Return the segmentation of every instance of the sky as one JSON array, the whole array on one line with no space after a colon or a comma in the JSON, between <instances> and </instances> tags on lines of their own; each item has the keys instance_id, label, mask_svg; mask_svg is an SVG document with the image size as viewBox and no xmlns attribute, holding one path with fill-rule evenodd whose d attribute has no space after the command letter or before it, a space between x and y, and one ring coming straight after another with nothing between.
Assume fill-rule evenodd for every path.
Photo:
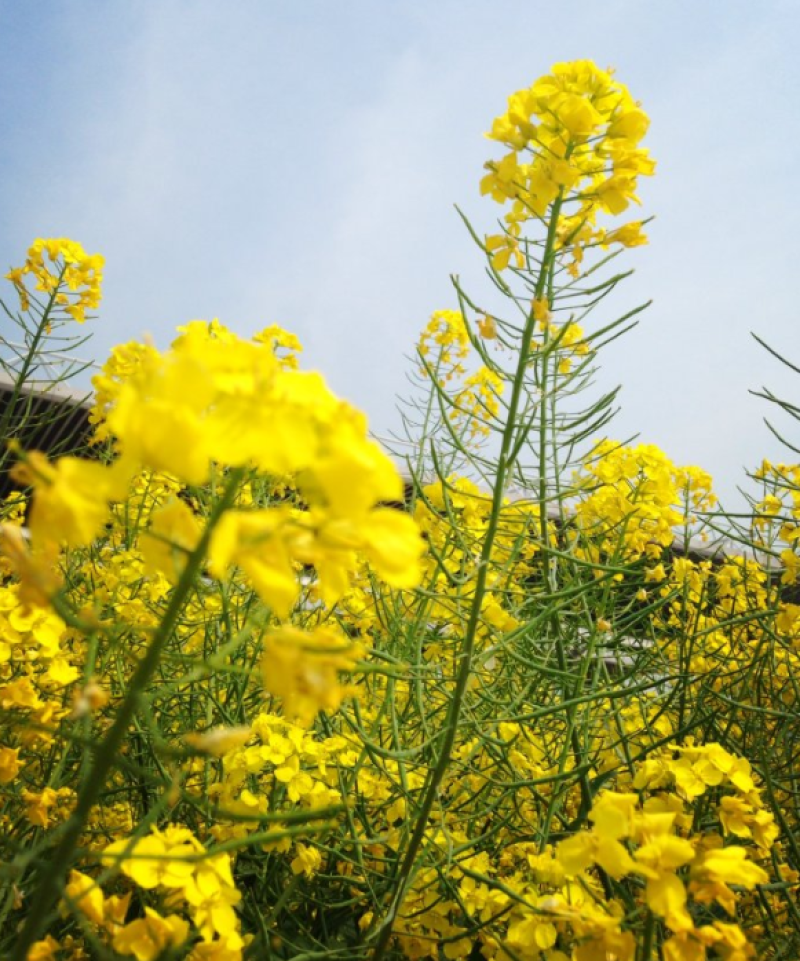
<instances>
[{"instance_id":1,"label":"sky","mask_svg":"<svg viewBox=\"0 0 800 961\"><path fill-rule=\"evenodd\" d=\"M738 506L736 489L763 457L791 460L763 423L766 415L791 436L792 426L749 393L766 385L786 399L800 400L800 381L753 341L751 331L800 364L800 311L797 306L800 194L793 185L800 154L796 106L800 69L796 48L800 11L798 0L650 0L338 0L41 0L35 4L0 0L0 267L18 265L35 236L70 236L106 258L104 300L84 355L101 363L113 344L150 335L163 347L188 319L215 317L245 336L275 322L295 332L305 345L304 365L322 371L335 391L365 410L377 435L398 427L397 397L408 393L407 375L417 336L433 310L457 307L450 276L456 274L479 301L486 291L483 263L455 210L456 203L481 232L492 231L500 208L478 193L483 163L498 152L483 136L510 93L531 83L558 61L585 57L614 68L652 118L647 143L658 162L657 174L641 188L644 215L655 215L648 246L625 252L623 266L636 269L617 299L620 310L653 299L638 328L603 352L600 388L623 384L612 436L657 444L678 463L707 468L728 507Z\"/></svg>"}]
</instances>

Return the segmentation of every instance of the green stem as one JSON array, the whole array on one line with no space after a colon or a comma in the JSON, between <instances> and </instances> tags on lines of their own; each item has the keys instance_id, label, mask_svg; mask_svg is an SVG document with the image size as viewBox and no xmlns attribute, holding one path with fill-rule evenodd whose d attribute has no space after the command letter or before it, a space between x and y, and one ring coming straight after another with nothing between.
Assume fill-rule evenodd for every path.
<instances>
[{"instance_id":1,"label":"green stem","mask_svg":"<svg viewBox=\"0 0 800 961\"><path fill-rule=\"evenodd\" d=\"M28 909L26 920L9 961L25 961L29 949L49 923L53 906L73 857L78 840L101 793L142 695L158 665L163 648L173 631L184 603L203 564L212 532L222 515L231 505L245 469L238 468L232 471L227 487L212 512L198 544L190 556L168 606L148 648L133 675L129 688L112 725L96 750L95 761L90 774L82 784L75 809L66 823L59 843L44 867L43 874Z\"/></svg>"},{"instance_id":2,"label":"green stem","mask_svg":"<svg viewBox=\"0 0 800 961\"><path fill-rule=\"evenodd\" d=\"M475 591L459 656L460 663L452 697L449 704L436 762L429 773L412 835L396 877L394 892L388 910L377 931L372 961L379 961L386 953L398 912L402 905L415 863L424 839L429 817L450 762L450 757L455 740L464 696L471 674L476 636L494 542L496 537L507 480L515 460L509 454L514 448L516 423L535 324L534 312L531 308L526 321L502 440L492 498L491 512L479 560ZM553 205L541 266L535 289L535 300L543 295L554 251L555 234L562 202L560 195Z\"/></svg>"},{"instance_id":3,"label":"green stem","mask_svg":"<svg viewBox=\"0 0 800 961\"><path fill-rule=\"evenodd\" d=\"M34 334L20 371L15 381L12 394L0 423L0 439L7 441L9 430L13 423L19 399L31 368L37 355L38 349L50 323L50 315L56 303L56 298L61 288L61 282L66 269L66 264L60 272L57 284L51 293ZM5 461L5 451L1 451L0 456L0 463ZM26 325L25 332L29 332Z\"/></svg>"},{"instance_id":4,"label":"green stem","mask_svg":"<svg viewBox=\"0 0 800 961\"><path fill-rule=\"evenodd\" d=\"M652 911L648 911L644 931L640 957L640 961L651 961L653 942L655 930L655 916Z\"/></svg>"}]
</instances>

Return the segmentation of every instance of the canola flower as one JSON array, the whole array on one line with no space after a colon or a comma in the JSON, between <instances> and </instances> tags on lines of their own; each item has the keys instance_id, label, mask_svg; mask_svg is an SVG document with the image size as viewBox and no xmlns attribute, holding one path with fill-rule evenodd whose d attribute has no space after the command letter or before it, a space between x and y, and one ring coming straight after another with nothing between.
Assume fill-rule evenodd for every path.
<instances>
[{"instance_id":1,"label":"canola flower","mask_svg":"<svg viewBox=\"0 0 800 961\"><path fill-rule=\"evenodd\" d=\"M79 323L85 323L87 310L96 309L100 303L104 261L100 254L88 254L80 244L67 238L39 238L29 247L27 259L22 267L12 269L4 276L15 285L22 312L29 312L31 305L31 295L25 283L29 278L34 281L34 289L53 299L55 305L73 320Z\"/></svg>"},{"instance_id":2,"label":"canola flower","mask_svg":"<svg viewBox=\"0 0 800 961\"><path fill-rule=\"evenodd\" d=\"M639 220L610 231L597 224L598 214L620 215L637 199L637 178L654 174L655 164L641 142L649 127L649 118L623 84L588 60L555 64L551 73L509 97L507 112L495 119L487 136L510 149L499 161L490 161L480 191L510 208L504 216L505 233L488 237L486 243L496 270L505 270L511 261L520 270L527 260L524 245L520 243L520 230L528 220L546 218L550 206L562 198L570 204L567 214L558 221L559 247L573 256L569 271L576 277L587 246L619 244L629 247L646 243Z\"/></svg>"},{"instance_id":3,"label":"canola flower","mask_svg":"<svg viewBox=\"0 0 800 961\"><path fill-rule=\"evenodd\" d=\"M392 463L367 436L365 418L332 395L318 375L296 371L276 358L273 338L244 342L217 324L192 323L183 329L168 354L146 353L107 405L106 415L119 454L110 465L65 457L51 464L36 451L26 455L16 477L33 487L30 560L18 569L28 576L49 549L91 545L109 518L111 505L124 499L133 478L142 470L167 471L181 483L196 486L208 480L211 472L232 472L226 486L230 500L247 470L278 476L296 476L311 509L288 513L280 507L233 512L224 498L204 530L177 502L157 511L146 534L145 558L150 567L176 583L175 594L105 741L106 759L95 767L96 786L82 795L85 810L96 795L134 709L137 694L149 681L185 596L207 552L214 575L224 580L232 563L243 570L264 602L281 618L288 617L302 590L295 566L313 561L317 564L327 596L333 601L344 591L360 550L368 556L378 575L400 588L416 584L422 545L411 519L379 505L381 500L396 500L402 495L402 483ZM339 706L337 670L354 664L338 655L327 661L309 651L306 658L325 668L320 680L300 664L289 674L282 647L265 648L266 684L281 693L289 711L296 703L308 722L321 707ZM58 851L67 859L83 819L73 815L73 831ZM155 423L162 425L158 439L152 436ZM51 897L43 885L42 905Z\"/></svg>"},{"instance_id":4,"label":"canola flower","mask_svg":"<svg viewBox=\"0 0 800 961\"><path fill-rule=\"evenodd\" d=\"M217 321L191 321L165 352L150 344L120 344L95 379L95 460L20 450L15 476L28 492L2 505L0 608L0 872L0 950L16 959L157 958L236 961L244 957L549 961L725 961L792 956L800 950L798 830L794 767L800 607L782 593L797 577L800 468L763 463L751 530L761 553L719 556L680 551L715 528L712 479L698 467L678 467L658 448L602 440L604 406L562 415L556 405L582 388L603 336L571 302L570 283L610 246L643 244L642 222L602 226L636 200L636 180L654 166L642 145L648 118L610 72L583 61L563 65L512 98L491 133L512 152L490 166L482 188L507 209L503 233L480 244L515 313L484 310L458 288L460 309L434 312L418 350L431 401L421 446L437 441L432 476L416 471L410 503L395 464L369 437L365 418L300 366L298 339L274 326L243 340ZM97 279L70 241L43 241L14 287L73 268L76 298Z\"/></svg>"}]
</instances>

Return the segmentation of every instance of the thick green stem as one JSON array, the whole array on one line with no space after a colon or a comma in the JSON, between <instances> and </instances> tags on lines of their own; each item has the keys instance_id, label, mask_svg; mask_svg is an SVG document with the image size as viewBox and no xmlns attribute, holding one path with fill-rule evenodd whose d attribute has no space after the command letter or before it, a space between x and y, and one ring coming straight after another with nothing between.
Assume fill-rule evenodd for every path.
<instances>
[{"instance_id":1,"label":"thick green stem","mask_svg":"<svg viewBox=\"0 0 800 961\"><path fill-rule=\"evenodd\" d=\"M98 800L143 693L158 666L162 651L173 631L187 597L202 566L213 530L224 512L231 506L245 469L238 468L232 472L224 493L213 509L196 549L191 553L162 620L132 678L126 695L109 730L97 747L91 774L83 780L74 811L64 826L59 844L43 869L41 879L28 907L26 920L9 961L25 961L29 949L49 923L52 909L67 871L72 862L79 837L87 822L92 808Z\"/></svg>"}]
</instances>

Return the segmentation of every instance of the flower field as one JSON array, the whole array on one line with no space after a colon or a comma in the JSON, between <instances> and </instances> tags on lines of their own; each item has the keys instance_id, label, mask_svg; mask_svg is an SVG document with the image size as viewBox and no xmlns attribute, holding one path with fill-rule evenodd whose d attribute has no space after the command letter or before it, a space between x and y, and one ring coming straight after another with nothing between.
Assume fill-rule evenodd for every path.
<instances>
[{"instance_id":1,"label":"flower field","mask_svg":"<svg viewBox=\"0 0 800 961\"><path fill-rule=\"evenodd\" d=\"M750 513L731 517L719 511L707 472L677 465L653 445L620 443L608 434L616 398L593 385L601 351L635 323L640 308L610 317L605 305L624 290L627 249L646 244L646 219L629 219L639 178L655 172L644 141L650 120L622 83L587 60L563 64L512 97L487 134L495 146L479 188L501 214L489 233L464 220L486 265L486 291L455 289L453 308L435 311L421 334L403 418L407 436L392 453L369 435L366 418L302 365L299 340L276 326L244 339L217 321L190 321L164 352L149 342L121 344L94 378L91 448L52 457L25 445L26 385L53 343L68 351L84 341L75 331L101 303L103 259L64 237L35 240L22 267L11 269L5 317L25 343L2 421L8 444L0 466L18 486L0 512L0 957L21 960L79 959L539 961L735 961L800 958L800 597L800 465L763 463L751 476Z\"/></svg>"}]
</instances>

